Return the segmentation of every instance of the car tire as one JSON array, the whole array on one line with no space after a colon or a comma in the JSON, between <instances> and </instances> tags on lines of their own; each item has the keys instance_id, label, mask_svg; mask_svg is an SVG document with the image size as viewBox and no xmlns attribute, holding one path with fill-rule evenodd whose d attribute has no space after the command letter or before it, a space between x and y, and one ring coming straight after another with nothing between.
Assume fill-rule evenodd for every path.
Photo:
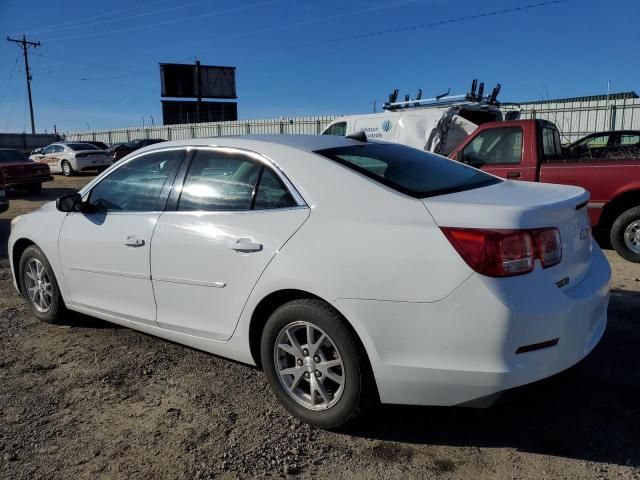
<instances>
[{"instance_id":1,"label":"car tire","mask_svg":"<svg viewBox=\"0 0 640 480\"><path fill-rule=\"evenodd\" d=\"M36 183L34 184L30 184L27 186L27 190L30 194L37 195L41 194L42 190L42 184L40 183Z\"/></svg>"},{"instance_id":2,"label":"car tire","mask_svg":"<svg viewBox=\"0 0 640 480\"><path fill-rule=\"evenodd\" d=\"M622 257L627 260L636 263L640 263L640 205L629 209L620 214L614 222L611 229L610 236L611 243L616 252Z\"/></svg>"},{"instance_id":3,"label":"car tire","mask_svg":"<svg viewBox=\"0 0 640 480\"><path fill-rule=\"evenodd\" d=\"M70 162L66 160L64 160L61 164L62 173L66 176L68 177L73 176L75 172L71 166Z\"/></svg>"},{"instance_id":4,"label":"car tire","mask_svg":"<svg viewBox=\"0 0 640 480\"><path fill-rule=\"evenodd\" d=\"M312 299L300 299L283 304L269 317L263 330L261 342L261 360L267 378L276 397L291 414L303 421L317 427L328 429L334 429L354 424L363 411L372 404L372 400L377 398L366 353L353 332L347 327L345 319L334 309L323 301ZM309 327L311 331L312 341L308 343ZM281 372L285 370L295 373L289 374Z\"/></svg>"},{"instance_id":5,"label":"car tire","mask_svg":"<svg viewBox=\"0 0 640 480\"><path fill-rule=\"evenodd\" d=\"M21 291L36 317L40 320L47 323L57 323L66 311L60 290L52 268L43 252L37 246L33 245L25 249L20 259L19 266L19 279ZM35 288L37 289L32 297L31 292Z\"/></svg>"}]
</instances>

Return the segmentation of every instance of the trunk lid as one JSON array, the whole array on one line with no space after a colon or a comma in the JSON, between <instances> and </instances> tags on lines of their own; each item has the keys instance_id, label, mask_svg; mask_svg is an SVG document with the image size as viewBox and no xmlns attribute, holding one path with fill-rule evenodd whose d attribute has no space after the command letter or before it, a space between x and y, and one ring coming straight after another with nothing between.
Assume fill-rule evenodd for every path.
<instances>
[{"instance_id":1,"label":"trunk lid","mask_svg":"<svg viewBox=\"0 0 640 480\"><path fill-rule=\"evenodd\" d=\"M445 195L423 199L423 202L438 225L442 227L476 228L483 229L530 229L548 227L556 227L560 230L562 245L562 262L546 270L556 284L562 288L570 288L578 283L588 273L591 263L591 232L586 205L589 198L588 192L578 187L527 182L504 181L496 185Z\"/></svg>"}]
</instances>

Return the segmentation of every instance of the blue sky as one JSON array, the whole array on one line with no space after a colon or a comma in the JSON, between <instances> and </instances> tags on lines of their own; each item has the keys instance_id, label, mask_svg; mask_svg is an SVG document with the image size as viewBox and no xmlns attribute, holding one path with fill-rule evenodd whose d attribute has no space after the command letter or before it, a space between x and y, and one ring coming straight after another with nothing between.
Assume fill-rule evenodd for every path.
<instances>
[{"instance_id":1,"label":"blue sky","mask_svg":"<svg viewBox=\"0 0 640 480\"><path fill-rule=\"evenodd\" d=\"M504 84L500 99L516 101L605 93L609 81L612 91L640 90L640 0L568 0L557 4L392 33L364 36L358 35L474 15L538 3L545 0L326 0L322 2L307 0L104 0L0 0L0 131L29 131L23 64L18 46L3 40L5 36L27 34L28 39L42 41L42 47L32 50L33 92L37 130L62 131L121 127L161 122L159 62L191 62L196 56L204 64L237 66L238 110L241 119L322 114L370 112L372 100L382 103L393 88L399 88L402 96L422 88L426 97L451 89L453 93L465 93L472 78L484 80L490 87L497 82Z\"/></svg>"}]
</instances>

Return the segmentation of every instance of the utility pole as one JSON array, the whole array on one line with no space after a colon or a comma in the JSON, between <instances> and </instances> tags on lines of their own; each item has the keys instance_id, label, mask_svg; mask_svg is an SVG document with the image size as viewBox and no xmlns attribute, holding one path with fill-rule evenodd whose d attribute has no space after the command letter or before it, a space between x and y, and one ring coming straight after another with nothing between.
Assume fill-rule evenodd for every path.
<instances>
[{"instance_id":1,"label":"utility pole","mask_svg":"<svg viewBox=\"0 0 640 480\"><path fill-rule=\"evenodd\" d=\"M32 134L35 134L35 128L33 106L32 100L31 85L31 75L29 67L28 58L28 48L33 47L35 48L41 45L40 42L35 42L27 41L24 34L22 40L18 39L13 39L8 36L7 41L13 42L20 45L23 51L24 57L26 78L30 111L31 125Z\"/></svg>"}]
</instances>

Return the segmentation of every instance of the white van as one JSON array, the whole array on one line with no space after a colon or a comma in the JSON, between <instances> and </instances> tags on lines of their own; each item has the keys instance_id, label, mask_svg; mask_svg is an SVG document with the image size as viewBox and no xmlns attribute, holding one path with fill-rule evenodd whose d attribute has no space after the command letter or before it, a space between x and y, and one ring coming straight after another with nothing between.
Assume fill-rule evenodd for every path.
<instances>
[{"instance_id":1,"label":"white van","mask_svg":"<svg viewBox=\"0 0 640 480\"><path fill-rule=\"evenodd\" d=\"M444 99L440 97L423 100L406 100L402 102L389 102L384 105L385 111L379 113L343 116L335 119L321 134L326 135L346 136L363 130L368 138L398 143L416 148L447 155L480 125L484 123L503 120L503 116L493 94L487 98L477 97L472 86L472 93Z\"/></svg>"}]
</instances>

